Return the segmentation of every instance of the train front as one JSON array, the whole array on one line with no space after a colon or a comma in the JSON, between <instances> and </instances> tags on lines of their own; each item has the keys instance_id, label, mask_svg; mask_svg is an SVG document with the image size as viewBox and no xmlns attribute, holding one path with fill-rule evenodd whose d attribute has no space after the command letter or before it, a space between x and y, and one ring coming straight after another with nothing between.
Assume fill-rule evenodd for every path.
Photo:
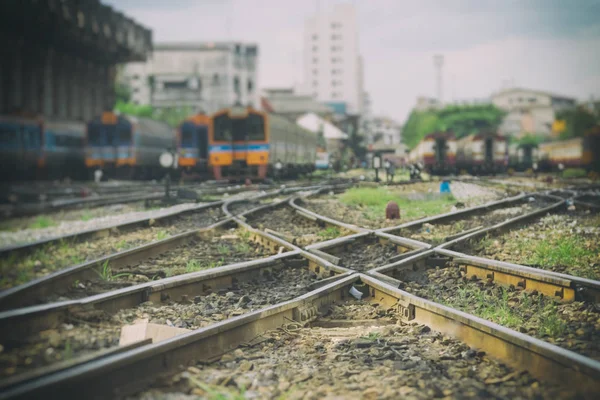
<instances>
[{"instance_id":1,"label":"train front","mask_svg":"<svg viewBox=\"0 0 600 400\"><path fill-rule=\"evenodd\" d=\"M209 164L209 145L211 122L211 118L203 114L198 114L187 119L178 127L177 138L177 144L178 164L184 174L189 175L202 175L207 171ZM217 163L222 160L216 160Z\"/></svg>"},{"instance_id":2,"label":"train front","mask_svg":"<svg viewBox=\"0 0 600 400\"><path fill-rule=\"evenodd\" d=\"M506 171L508 164L508 151L506 138L501 135L494 133L481 133L476 135L472 143L473 147L473 163L476 172L487 174L488 173L498 173Z\"/></svg>"},{"instance_id":3,"label":"train front","mask_svg":"<svg viewBox=\"0 0 600 400\"><path fill-rule=\"evenodd\" d=\"M105 112L99 117L97 117L88 122L86 131L85 148L85 164L88 169L100 169L106 172L113 172L116 165L117 155L117 151L115 147L118 117L112 112Z\"/></svg>"},{"instance_id":4,"label":"train front","mask_svg":"<svg viewBox=\"0 0 600 400\"><path fill-rule=\"evenodd\" d=\"M266 179L269 159L269 141L268 122L266 114L249 107L233 107L216 113L212 119L213 125L210 149L210 163L212 167L215 179L238 179L253 178Z\"/></svg>"}]
</instances>

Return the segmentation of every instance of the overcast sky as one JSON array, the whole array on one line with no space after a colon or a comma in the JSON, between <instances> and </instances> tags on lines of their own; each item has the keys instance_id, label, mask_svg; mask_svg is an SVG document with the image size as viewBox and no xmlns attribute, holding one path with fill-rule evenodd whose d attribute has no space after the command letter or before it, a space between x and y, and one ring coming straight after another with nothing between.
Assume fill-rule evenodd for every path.
<instances>
[{"instance_id":1,"label":"overcast sky","mask_svg":"<svg viewBox=\"0 0 600 400\"><path fill-rule=\"evenodd\" d=\"M444 80L444 100L485 98L511 80L517 86L550 91L587 100L591 95L600 99L600 0L354 0L358 13L360 45L365 67L365 88L371 95L374 114L390 116L403 123L419 95L435 95L435 83L432 56L437 53L445 55ZM257 43L259 47L259 87L289 87L302 80L302 41L305 18L320 9L327 10L333 4L345 1L327 0L102 0L153 30L154 42L177 41L215 41L232 40Z\"/></svg>"}]
</instances>

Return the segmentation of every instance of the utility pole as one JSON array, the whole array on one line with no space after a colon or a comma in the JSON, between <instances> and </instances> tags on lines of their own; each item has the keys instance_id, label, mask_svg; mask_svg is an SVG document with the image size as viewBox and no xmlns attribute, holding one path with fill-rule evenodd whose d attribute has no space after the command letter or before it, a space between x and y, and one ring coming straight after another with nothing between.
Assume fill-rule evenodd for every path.
<instances>
[{"instance_id":1,"label":"utility pole","mask_svg":"<svg viewBox=\"0 0 600 400\"><path fill-rule=\"evenodd\" d=\"M442 105L443 101L443 82L442 69L444 62L444 56L439 54L434 56L434 66L436 70L436 91L438 101L440 106Z\"/></svg>"}]
</instances>

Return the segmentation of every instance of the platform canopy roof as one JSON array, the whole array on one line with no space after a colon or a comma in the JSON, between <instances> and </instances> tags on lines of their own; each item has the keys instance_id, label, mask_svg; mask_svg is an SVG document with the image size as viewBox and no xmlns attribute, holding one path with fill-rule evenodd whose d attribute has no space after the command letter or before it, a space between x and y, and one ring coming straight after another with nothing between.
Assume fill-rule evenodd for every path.
<instances>
[{"instance_id":1,"label":"platform canopy roof","mask_svg":"<svg viewBox=\"0 0 600 400\"><path fill-rule=\"evenodd\" d=\"M318 133L322 128L325 139L342 140L348 138L348 135L331 123L325 120L317 115L313 113L308 113L303 115L296 120L297 124L310 131Z\"/></svg>"}]
</instances>

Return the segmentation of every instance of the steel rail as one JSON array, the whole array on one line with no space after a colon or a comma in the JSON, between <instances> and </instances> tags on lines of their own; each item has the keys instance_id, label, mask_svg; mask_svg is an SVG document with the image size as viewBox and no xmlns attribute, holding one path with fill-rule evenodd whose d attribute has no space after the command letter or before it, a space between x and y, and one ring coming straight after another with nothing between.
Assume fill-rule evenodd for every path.
<instances>
[{"instance_id":1,"label":"steel rail","mask_svg":"<svg viewBox=\"0 0 600 400\"><path fill-rule=\"evenodd\" d=\"M460 311L417 297L364 274L353 274L291 300L221 322L154 344L143 346L123 353L92 361L80 366L53 373L13 387L0 394L0 398L71 397L86 393L86 397L93 398L122 397L137 392L152 383L157 376L176 372L183 366L199 362L209 362L244 343L251 341L266 331L284 326L292 321L302 324L310 323L318 316L318 312L334 303L338 303L350 298L349 289L358 284L368 299L396 310L402 322L424 324L435 330L459 339L470 346L484 351L488 354L520 370L527 370L541 380L566 384L581 396L594 399L600 389L600 363L572 352Z\"/></svg>"}]
</instances>

